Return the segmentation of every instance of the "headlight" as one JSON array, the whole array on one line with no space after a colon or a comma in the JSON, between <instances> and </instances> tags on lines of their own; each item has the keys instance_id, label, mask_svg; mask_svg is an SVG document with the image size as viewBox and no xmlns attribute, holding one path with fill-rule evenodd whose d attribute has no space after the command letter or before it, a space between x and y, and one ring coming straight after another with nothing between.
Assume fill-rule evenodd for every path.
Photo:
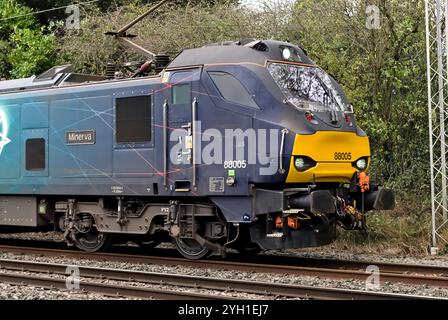
<instances>
[{"instance_id":1,"label":"headlight","mask_svg":"<svg viewBox=\"0 0 448 320\"><path fill-rule=\"evenodd\" d=\"M300 156L295 158L294 163L296 169L301 172L304 172L310 169L311 168L316 166L316 162L311 159L307 157L302 157Z\"/></svg>"},{"instance_id":2,"label":"headlight","mask_svg":"<svg viewBox=\"0 0 448 320\"><path fill-rule=\"evenodd\" d=\"M358 160L354 163L354 166L358 169L363 171L367 169L368 161L368 159L366 158L362 158Z\"/></svg>"},{"instance_id":3,"label":"headlight","mask_svg":"<svg viewBox=\"0 0 448 320\"><path fill-rule=\"evenodd\" d=\"M289 48L284 48L282 51L283 58L286 60L289 60L291 58L292 54L291 49Z\"/></svg>"},{"instance_id":4,"label":"headlight","mask_svg":"<svg viewBox=\"0 0 448 320\"><path fill-rule=\"evenodd\" d=\"M305 166L305 162L304 158L296 158L295 163L295 167L300 170L304 168Z\"/></svg>"}]
</instances>

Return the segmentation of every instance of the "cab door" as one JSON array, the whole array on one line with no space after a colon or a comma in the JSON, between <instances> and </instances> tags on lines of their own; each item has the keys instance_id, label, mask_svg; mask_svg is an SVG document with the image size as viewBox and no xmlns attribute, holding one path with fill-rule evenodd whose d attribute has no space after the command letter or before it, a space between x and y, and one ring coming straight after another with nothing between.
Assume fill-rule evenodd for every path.
<instances>
[{"instance_id":1,"label":"cab door","mask_svg":"<svg viewBox=\"0 0 448 320\"><path fill-rule=\"evenodd\" d=\"M165 82L170 82L165 94L164 114L166 115L167 163L165 182L167 189L174 193L187 193L195 190L196 186L196 171L197 167L194 164L195 157L194 153L195 141L197 134L200 130L197 126L197 110L198 106L197 99L198 85L200 77L201 68L192 68L194 69L179 70L165 73Z\"/></svg>"}]
</instances>

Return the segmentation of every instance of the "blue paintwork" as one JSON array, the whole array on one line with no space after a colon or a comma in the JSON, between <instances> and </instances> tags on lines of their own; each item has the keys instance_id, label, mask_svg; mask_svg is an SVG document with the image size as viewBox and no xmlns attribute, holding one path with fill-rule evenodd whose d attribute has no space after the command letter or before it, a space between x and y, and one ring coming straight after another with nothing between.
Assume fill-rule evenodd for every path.
<instances>
[{"instance_id":1,"label":"blue paintwork","mask_svg":"<svg viewBox=\"0 0 448 320\"><path fill-rule=\"evenodd\" d=\"M175 192L172 188L163 189L163 155L162 145L163 104L166 99L169 104L169 130L181 127L191 121L191 104L174 105L171 86L158 78L137 79L5 94L0 96L0 110L5 113L9 126L8 137L11 141L4 148L0 158L0 194L52 196L61 195L74 197L83 195L96 196L197 197L208 197L220 207L229 222L248 222L252 221L250 190L250 184L265 183L284 183L287 173L270 176L260 176L256 165L249 165L247 169L236 169L237 184L233 187L226 187L224 194L209 193L209 177L227 177L227 171L222 164L197 167L198 189L188 193ZM287 170L296 133L311 134L317 130L304 120L304 114L291 106L282 104L284 97L264 67L251 64L215 65L170 71L170 84L191 83L191 100L196 98L198 102L198 119L202 121L201 132L212 127L222 132L226 129L288 129L283 164ZM145 145L120 145L115 142L115 122L114 114L116 97L152 95L153 142ZM227 72L239 79L253 97L260 109L234 104L222 98L208 75L209 71ZM46 171L31 172L25 170L25 141L30 138L45 138L47 146ZM67 145L65 139L66 131L96 130L96 143L92 145ZM170 187L177 180L191 180L192 172L191 165L179 165L169 164L168 177ZM154 194L154 184L158 185L158 195ZM113 193L118 189L122 188L123 193ZM278 161L276 156L271 161Z\"/></svg>"}]
</instances>

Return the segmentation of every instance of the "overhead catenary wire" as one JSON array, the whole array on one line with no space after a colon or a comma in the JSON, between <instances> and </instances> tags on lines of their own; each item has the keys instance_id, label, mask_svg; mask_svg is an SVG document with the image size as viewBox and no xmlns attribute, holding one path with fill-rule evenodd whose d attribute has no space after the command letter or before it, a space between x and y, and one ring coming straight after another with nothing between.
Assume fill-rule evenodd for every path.
<instances>
[{"instance_id":1,"label":"overhead catenary wire","mask_svg":"<svg viewBox=\"0 0 448 320\"><path fill-rule=\"evenodd\" d=\"M11 17L4 18L0 19L0 21L4 21L11 20L27 16L31 16L54 11L65 9L74 5L79 6L86 5L92 3L94 3L99 1L101 0L89 0L91 1L87 1L78 3L73 3L69 5L58 7L48 9L37 11L32 12L15 16Z\"/></svg>"}]
</instances>

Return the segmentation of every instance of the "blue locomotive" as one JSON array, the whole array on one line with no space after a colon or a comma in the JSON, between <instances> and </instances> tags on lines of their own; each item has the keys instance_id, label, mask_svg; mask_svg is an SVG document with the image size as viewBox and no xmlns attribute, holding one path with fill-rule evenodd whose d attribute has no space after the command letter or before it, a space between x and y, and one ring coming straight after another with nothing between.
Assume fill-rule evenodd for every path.
<instances>
[{"instance_id":1,"label":"blue locomotive","mask_svg":"<svg viewBox=\"0 0 448 320\"><path fill-rule=\"evenodd\" d=\"M189 259L199 259L213 252L223 253L230 248L243 252L321 246L335 241L337 225L350 229L365 228L366 212L373 210L389 210L394 208L394 192L371 183L367 174L371 157L368 137L357 124L351 106L337 82L313 62L300 47L285 42L253 40L210 45L200 48L185 50L170 62L161 57L151 66L158 71L158 75L132 78L94 76L74 73L69 66L57 67L32 78L0 82L0 230L28 230L32 228L54 228L63 232L67 243L86 251L102 250L114 238L128 239L151 247L165 241L173 241L181 254Z\"/></svg>"}]
</instances>

